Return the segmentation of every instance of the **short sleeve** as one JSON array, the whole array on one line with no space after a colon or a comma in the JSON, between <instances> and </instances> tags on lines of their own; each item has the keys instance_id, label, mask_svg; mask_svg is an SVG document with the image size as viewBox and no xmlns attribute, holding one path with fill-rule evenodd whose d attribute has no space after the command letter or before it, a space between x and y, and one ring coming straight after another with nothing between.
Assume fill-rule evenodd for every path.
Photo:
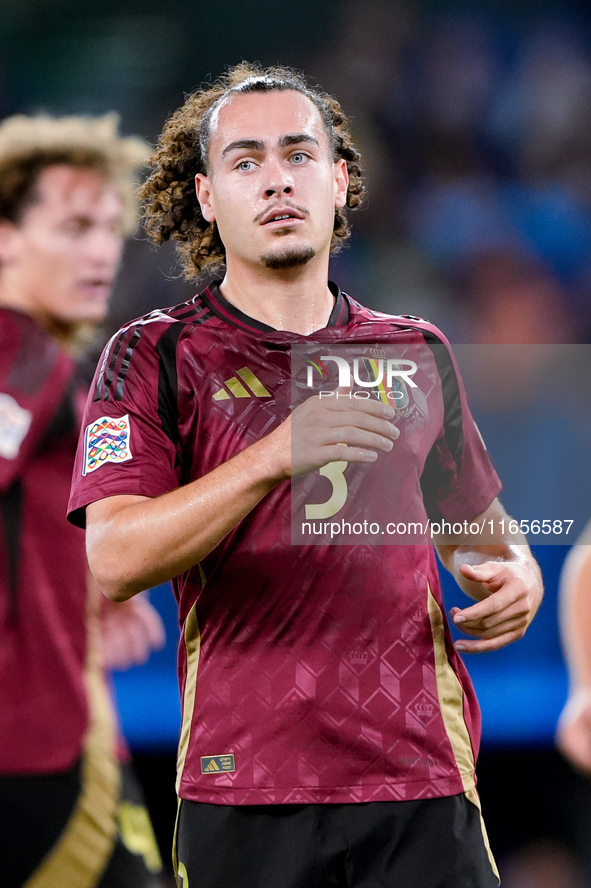
<instances>
[{"instance_id":1,"label":"short sleeve","mask_svg":"<svg viewBox=\"0 0 591 888\"><path fill-rule=\"evenodd\" d=\"M88 504L114 495L138 495L156 497L177 487L179 480L177 469L179 462L175 437L176 422L172 419L176 411L176 393L164 366L158 345L161 337L170 328L163 324L144 324L138 322L124 328L108 343L99 362L87 400L77 452L68 511L69 520L78 526L85 526L85 509Z\"/></svg>"},{"instance_id":2,"label":"short sleeve","mask_svg":"<svg viewBox=\"0 0 591 888\"><path fill-rule=\"evenodd\" d=\"M428 347L432 350L436 362L441 385L443 404L443 420L439 434L428 455L421 478L421 485L425 507L429 518L434 521L444 519L457 522L470 521L485 511L501 490L501 482L492 464L484 441L470 411L462 379L451 348L439 330L424 333Z\"/></svg>"}]
</instances>

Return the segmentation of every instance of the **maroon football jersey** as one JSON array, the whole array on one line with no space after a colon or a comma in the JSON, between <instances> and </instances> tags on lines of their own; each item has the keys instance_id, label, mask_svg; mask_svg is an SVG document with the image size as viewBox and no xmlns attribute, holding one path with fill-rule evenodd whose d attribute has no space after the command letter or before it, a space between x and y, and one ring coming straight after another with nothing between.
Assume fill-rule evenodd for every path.
<instances>
[{"instance_id":1,"label":"maroon football jersey","mask_svg":"<svg viewBox=\"0 0 591 888\"><path fill-rule=\"evenodd\" d=\"M79 422L75 414L72 362L32 318L17 311L0 309L0 774L39 774L65 771L80 757L88 717L84 673L86 657L86 566L83 534L65 520Z\"/></svg>"},{"instance_id":2,"label":"maroon football jersey","mask_svg":"<svg viewBox=\"0 0 591 888\"><path fill-rule=\"evenodd\" d=\"M179 751L179 794L185 799L225 804L360 802L451 795L473 786L480 716L469 678L452 645L444 614L434 550L431 545L315 545L302 539L292 544L291 485L280 484L198 565L174 581L182 632L179 661L183 716ZM470 520L487 508L501 487L473 421L452 358L439 331L424 321L375 314L338 292L328 326L309 337L273 329L237 311L213 285L184 305L153 313L124 327L109 343L99 365L87 407L70 502L71 519L82 525L86 504L118 493L155 497L200 477L274 429L289 415L292 402L291 347L311 344L322 355L343 344L424 348L429 353L420 394L396 417L401 437L373 466L348 466L343 473L351 491L372 482L371 471L396 480L401 514L443 516L450 521ZM430 346L444 347L444 361Z\"/></svg>"}]
</instances>

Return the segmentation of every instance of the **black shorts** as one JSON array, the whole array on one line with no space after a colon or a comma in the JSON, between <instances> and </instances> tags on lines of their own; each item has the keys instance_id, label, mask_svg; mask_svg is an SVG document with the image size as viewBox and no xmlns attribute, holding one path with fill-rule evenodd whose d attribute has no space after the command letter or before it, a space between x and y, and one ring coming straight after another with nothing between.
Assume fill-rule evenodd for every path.
<instances>
[{"instance_id":1,"label":"black shorts","mask_svg":"<svg viewBox=\"0 0 591 888\"><path fill-rule=\"evenodd\" d=\"M71 828L77 801L82 789L81 762L63 774L36 776L0 776L0 888L21 888L30 879L34 879L39 866L52 854L65 831ZM156 883L156 874L161 868L161 862L148 816L142 801L140 788L129 766L124 766L122 773L121 794L117 810L117 831L112 852L105 869L96 875L95 888L152 888Z\"/></svg>"},{"instance_id":2,"label":"black shorts","mask_svg":"<svg viewBox=\"0 0 591 888\"><path fill-rule=\"evenodd\" d=\"M466 794L426 800L316 805L226 806L183 801L180 806L176 850L180 888L356 888L498 888L499 878L488 845L476 793L472 790L470 802Z\"/></svg>"}]
</instances>

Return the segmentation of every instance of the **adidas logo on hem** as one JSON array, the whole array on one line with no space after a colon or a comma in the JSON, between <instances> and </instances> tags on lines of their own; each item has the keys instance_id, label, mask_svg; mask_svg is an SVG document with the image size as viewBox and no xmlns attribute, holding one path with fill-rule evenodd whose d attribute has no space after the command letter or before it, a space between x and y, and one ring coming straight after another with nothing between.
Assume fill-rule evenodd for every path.
<instances>
[{"instance_id":1,"label":"adidas logo on hem","mask_svg":"<svg viewBox=\"0 0 591 888\"><path fill-rule=\"evenodd\" d=\"M224 772L231 772L235 771L235 760L233 754L223 754L225 755L206 756L200 757L201 769L201 774L210 774Z\"/></svg>"}]
</instances>

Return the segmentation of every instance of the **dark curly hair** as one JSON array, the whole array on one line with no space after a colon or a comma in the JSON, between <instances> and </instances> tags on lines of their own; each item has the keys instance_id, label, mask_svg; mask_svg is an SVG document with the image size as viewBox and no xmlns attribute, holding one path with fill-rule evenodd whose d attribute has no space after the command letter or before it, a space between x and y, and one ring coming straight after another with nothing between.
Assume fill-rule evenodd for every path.
<instances>
[{"instance_id":1,"label":"dark curly hair","mask_svg":"<svg viewBox=\"0 0 591 888\"><path fill-rule=\"evenodd\" d=\"M244 62L227 71L217 82L191 94L180 109L173 113L166 123L150 163L151 173L140 189L145 227L152 240L159 245L172 238L177 241L177 249L186 278L193 279L205 270L211 271L225 262L225 250L215 223L205 221L196 195L194 182L196 174L208 172L209 127L212 115L221 102L232 95L250 92L297 91L311 100L318 109L326 126L335 160L346 159L349 178L346 206L353 209L361 205L365 192L359 155L352 143L347 120L337 100L316 88L309 87L303 76L290 68L278 67L264 68L260 65ZM331 251L336 252L351 232L344 209L336 209Z\"/></svg>"}]
</instances>

